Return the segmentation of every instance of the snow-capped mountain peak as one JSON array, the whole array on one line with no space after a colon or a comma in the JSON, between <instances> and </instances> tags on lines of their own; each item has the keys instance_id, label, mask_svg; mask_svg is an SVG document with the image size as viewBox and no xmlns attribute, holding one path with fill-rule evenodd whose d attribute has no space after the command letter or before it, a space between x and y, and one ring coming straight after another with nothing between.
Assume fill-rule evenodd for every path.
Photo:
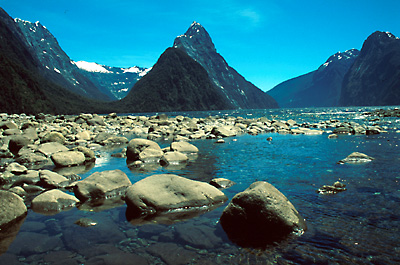
<instances>
[{"instance_id":1,"label":"snow-capped mountain peak","mask_svg":"<svg viewBox=\"0 0 400 265\"><path fill-rule=\"evenodd\" d=\"M88 72L92 72L107 73L113 73L104 68L105 67L101 65L94 62L78 61L77 62L73 62L77 67Z\"/></svg>"}]
</instances>

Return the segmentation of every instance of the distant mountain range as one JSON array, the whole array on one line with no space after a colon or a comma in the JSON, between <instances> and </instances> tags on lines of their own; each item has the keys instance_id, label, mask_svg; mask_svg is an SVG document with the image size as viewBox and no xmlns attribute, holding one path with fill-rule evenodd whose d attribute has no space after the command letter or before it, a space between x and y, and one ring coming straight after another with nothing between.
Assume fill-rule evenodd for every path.
<instances>
[{"instance_id":1,"label":"distant mountain range","mask_svg":"<svg viewBox=\"0 0 400 265\"><path fill-rule=\"evenodd\" d=\"M276 86L267 93L276 99L280 107L321 107L344 106L370 106L393 105L400 105L400 40L391 33L376 31L367 38L362 47L361 51L354 49L333 55L315 71L306 74L286 81Z\"/></svg>"},{"instance_id":2,"label":"distant mountain range","mask_svg":"<svg viewBox=\"0 0 400 265\"><path fill-rule=\"evenodd\" d=\"M149 112L190 110L243 109L259 109L285 107L303 107L369 105L400 105L400 40L388 32L375 32L365 41L361 51L354 49L334 54L316 70L307 74L285 81L266 93L249 82L229 65L217 51L207 31L198 23L194 22L185 33L175 39L172 47L166 49L153 67L148 69L141 67L119 68L81 61L72 61L59 45L55 37L39 22L34 23L12 18L0 7L0 103L0 112L17 113L70 113L93 112L99 113L116 112Z\"/></svg>"},{"instance_id":3,"label":"distant mountain range","mask_svg":"<svg viewBox=\"0 0 400 265\"><path fill-rule=\"evenodd\" d=\"M345 75L356 59L360 51L354 49L343 52L339 52L329 57L325 63L323 64L316 70L298 77L288 80L276 86L267 93L277 100L280 107L290 108L303 107L327 107L338 106L343 79Z\"/></svg>"},{"instance_id":4,"label":"distant mountain range","mask_svg":"<svg viewBox=\"0 0 400 265\"><path fill-rule=\"evenodd\" d=\"M344 77L339 104L343 106L370 106L393 105L400 105L400 39L388 32L382 32L376 31L367 38L363 45L359 56Z\"/></svg>"},{"instance_id":5,"label":"distant mountain range","mask_svg":"<svg viewBox=\"0 0 400 265\"><path fill-rule=\"evenodd\" d=\"M88 62L82 61L73 62L79 69L83 75L90 79L94 84L102 90L112 94L112 98L116 100L124 98L129 92L135 83L142 77L147 74L147 72L151 70L151 68L146 68L135 66L127 68L121 68L102 65L95 63Z\"/></svg>"}]
</instances>

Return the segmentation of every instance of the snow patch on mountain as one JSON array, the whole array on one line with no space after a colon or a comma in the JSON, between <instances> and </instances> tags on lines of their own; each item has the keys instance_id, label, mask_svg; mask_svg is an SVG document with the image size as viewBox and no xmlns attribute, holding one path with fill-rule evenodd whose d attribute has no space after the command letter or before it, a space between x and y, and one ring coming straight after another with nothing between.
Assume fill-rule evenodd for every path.
<instances>
[{"instance_id":1,"label":"snow patch on mountain","mask_svg":"<svg viewBox=\"0 0 400 265\"><path fill-rule=\"evenodd\" d=\"M110 73L112 73L113 72L109 71L103 67L104 66L98 64L94 62L78 61L77 62L73 62L77 67L83 70L90 72Z\"/></svg>"}]
</instances>

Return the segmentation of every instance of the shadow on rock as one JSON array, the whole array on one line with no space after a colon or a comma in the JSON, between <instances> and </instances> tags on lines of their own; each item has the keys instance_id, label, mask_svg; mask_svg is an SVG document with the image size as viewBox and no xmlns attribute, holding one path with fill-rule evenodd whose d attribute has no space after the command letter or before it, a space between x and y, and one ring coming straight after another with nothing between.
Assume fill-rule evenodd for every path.
<instances>
[{"instance_id":1,"label":"shadow on rock","mask_svg":"<svg viewBox=\"0 0 400 265\"><path fill-rule=\"evenodd\" d=\"M223 203L219 204L208 207L200 207L189 209L182 209L164 212L158 212L155 214L148 215L144 215L140 212L133 208L128 206L125 214L127 221L134 225L157 224L171 225L180 222L188 220L196 217L206 213L220 207Z\"/></svg>"},{"instance_id":2,"label":"shadow on rock","mask_svg":"<svg viewBox=\"0 0 400 265\"><path fill-rule=\"evenodd\" d=\"M305 221L286 197L269 183L260 181L254 183L246 190L235 195L230 203L224 210L220 220L221 225L230 240L241 247L250 248L259 248L263 249L276 244L296 235L300 235L307 229Z\"/></svg>"},{"instance_id":3,"label":"shadow on rock","mask_svg":"<svg viewBox=\"0 0 400 265\"><path fill-rule=\"evenodd\" d=\"M6 253L9 247L16 237L19 232L20 228L24 222L26 218L26 214L14 221L0 228L0 255Z\"/></svg>"}]
</instances>

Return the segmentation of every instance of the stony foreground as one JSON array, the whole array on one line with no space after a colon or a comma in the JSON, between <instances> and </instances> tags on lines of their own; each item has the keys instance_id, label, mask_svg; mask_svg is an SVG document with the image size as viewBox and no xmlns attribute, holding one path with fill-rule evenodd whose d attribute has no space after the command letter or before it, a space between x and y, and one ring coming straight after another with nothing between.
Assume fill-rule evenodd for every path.
<instances>
[{"instance_id":1,"label":"stony foreground","mask_svg":"<svg viewBox=\"0 0 400 265\"><path fill-rule=\"evenodd\" d=\"M194 142L199 139L208 139L217 143L224 143L223 138L246 134L255 135L264 133L301 134L311 135L327 133L329 138L335 138L339 134L378 134L386 131L377 125L369 126L352 122L341 122L337 120L322 121L314 124L304 123L299 124L293 120L280 120L267 118L247 119L240 117L223 117L191 118L182 116L170 117L163 114L151 117L139 116L119 116L114 113L104 116L93 114L83 114L76 116L56 116L40 114L35 116L0 114L0 141L1 171L0 175L2 215L0 227L8 226L24 217L28 209L45 214L53 214L76 206L83 208L116 201L119 206L124 198L137 218L129 221L134 224L140 223L150 215L163 214L178 209L198 209L205 206L210 208L228 200L220 189L233 185L227 180L214 180L211 185L207 183L196 183L184 178L167 176L168 182L157 181L162 177L156 175L137 183L131 183L126 174L119 170L113 170L95 173L83 180L80 179L78 168L84 172L95 165L97 151L117 146L126 148L120 153L115 155L126 159L129 167L141 168L157 164L167 167L172 166L184 166L190 159L194 160L199 151ZM294 208L281 193L272 187L272 191L283 204L276 208L276 212L284 211L295 212ZM305 229L304 221L297 212L297 224L286 231ZM156 141L168 139L171 143L169 147L161 149ZM267 203L265 211L271 216L273 211L269 209L271 203ZM228 231L236 231L235 225L229 225ZM289 209L283 210L282 205L288 205ZM225 210L235 216L233 210ZM257 206L262 198L257 197ZM380 113L371 115L390 115ZM369 157L362 154L357 157ZM246 208L239 211L246 213ZM249 204L252 209L251 199Z\"/></svg>"}]
</instances>

